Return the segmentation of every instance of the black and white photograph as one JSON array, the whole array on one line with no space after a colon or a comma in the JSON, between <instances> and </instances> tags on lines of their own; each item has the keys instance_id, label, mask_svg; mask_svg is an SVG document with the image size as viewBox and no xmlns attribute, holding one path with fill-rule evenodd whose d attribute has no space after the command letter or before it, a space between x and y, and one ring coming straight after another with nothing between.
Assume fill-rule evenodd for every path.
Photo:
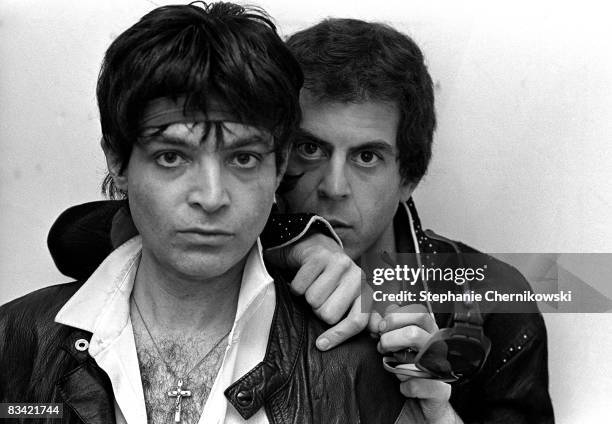
<instances>
[{"instance_id":1,"label":"black and white photograph","mask_svg":"<svg viewBox=\"0 0 612 424\"><path fill-rule=\"evenodd\" d=\"M0 423L240 423L311 424L606 423L612 414L612 53L611 9L604 2L443 0L283 2L279 0L173 2L152 0L4 0L0 10L0 230Z\"/></svg>"}]
</instances>

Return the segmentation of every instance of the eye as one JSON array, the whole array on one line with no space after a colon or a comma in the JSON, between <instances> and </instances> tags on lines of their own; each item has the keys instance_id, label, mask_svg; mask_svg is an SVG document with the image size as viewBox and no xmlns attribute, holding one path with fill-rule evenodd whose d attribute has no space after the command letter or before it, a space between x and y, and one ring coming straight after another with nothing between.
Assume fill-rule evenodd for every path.
<instances>
[{"instance_id":1,"label":"eye","mask_svg":"<svg viewBox=\"0 0 612 424\"><path fill-rule=\"evenodd\" d=\"M318 144L311 142L305 142L299 143L296 147L297 151L302 158L309 160L314 160L319 159L325 157L325 153Z\"/></svg>"},{"instance_id":2,"label":"eye","mask_svg":"<svg viewBox=\"0 0 612 424\"><path fill-rule=\"evenodd\" d=\"M232 156L230 163L231 166L242 169L251 169L257 166L261 159L253 153L239 152Z\"/></svg>"},{"instance_id":3,"label":"eye","mask_svg":"<svg viewBox=\"0 0 612 424\"><path fill-rule=\"evenodd\" d=\"M370 167L375 166L378 162L382 160L381 156L373 151L365 150L356 153L353 160L359 165L365 167Z\"/></svg>"},{"instance_id":4,"label":"eye","mask_svg":"<svg viewBox=\"0 0 612 424\"><path fill-rule=\"evenodd\" d=\"M171 151L167 151L159 154L155 157L156 163L161 166L167 168L174 168L182 165L187 162L183 156L177 152Z\"/></svg>"}]
</instances>

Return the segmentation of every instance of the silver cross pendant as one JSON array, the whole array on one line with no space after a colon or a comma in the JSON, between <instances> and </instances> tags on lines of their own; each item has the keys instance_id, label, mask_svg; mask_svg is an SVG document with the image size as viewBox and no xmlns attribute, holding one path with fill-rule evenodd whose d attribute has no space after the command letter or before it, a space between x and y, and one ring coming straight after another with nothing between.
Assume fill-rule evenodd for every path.
<instances>
[{"instance_id":1,"label":"silver cross pendant","mask_svg":"<svg viewBox=\"0 0 612 424\"><path fill-rule=\"evenodd\" d=\"M181 417L182 399L185 397L191 397L191 391L182 389L183 380L179 378L176 388L172 389L167 392L167 395L172 398L172 397L176 398L174 408L175 415L174 419L175 423L179 423L181 421Z\"/></svg>"}]
</instances>

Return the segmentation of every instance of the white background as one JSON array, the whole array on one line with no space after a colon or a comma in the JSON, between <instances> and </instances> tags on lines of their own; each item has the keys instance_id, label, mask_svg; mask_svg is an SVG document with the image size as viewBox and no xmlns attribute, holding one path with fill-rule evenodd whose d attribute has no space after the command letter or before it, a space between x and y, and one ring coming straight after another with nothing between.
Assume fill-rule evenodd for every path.
<instances>
[{"instance_id":1,"label":"white background","mask_svg":"<svg viewBox=\"0 0 612 424\"><path fill-rule=\"evenodd\" d=\"M256 2L271 13L285 36L328 16L351 17L388 22L412 36L425 52L436 86L438 125L432 166L415 195L424 226L489 252L612 252L612 36L609 10L598 2L432 1L315 1L291 3L273 0ZM105 165L98 143L100 134L95 99L96 78L105 49L116 36L161 1L3 0L0 6L0 238L0 304L42 286L68 280L55 270L45 245L48 229L59 213L71 205L97 199ZM558 423L609 422L612 393L612 314L595 315L545 315L549 334L551 391ZM610 279L597 286L602 293L612 296Z\"/></svg>"}]
</instances>

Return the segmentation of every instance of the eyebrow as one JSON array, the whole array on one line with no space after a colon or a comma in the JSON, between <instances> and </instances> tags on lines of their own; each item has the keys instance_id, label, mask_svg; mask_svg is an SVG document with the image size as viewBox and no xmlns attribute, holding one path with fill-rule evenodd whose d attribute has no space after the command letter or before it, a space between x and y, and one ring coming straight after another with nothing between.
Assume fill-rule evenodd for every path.
<instances>
[{"instance_id":1,"label":"eyebrow","mask_svg":"<svg viewBox=\"0 0 612 424\"><path fill-rule=\"evenodd\" d=\"M225 137L219 138L215 137L215 142L217 146L224 150L233 150L248 147L252 147L261 145L267 148L273 148L273 137L262 137L259 133L242 137L238 137L230 142L226 142ZM203 140L195 141L188 141L180 137L161 133L156 133L148 136L139 137L139 142L145 145L156 143L167 144L174 145L178 147L197 148L202 144Z\"/></svg>"},{"instance_id":2,"label":"eyebrow","mask_svg":"<svg viewBox=\"0 0 612 424\"><path fill-rule=\"evenodd\" d=\"M348 153L353 153L365 150L377 150L391 155L395 155L395 148L387 141L377 139L375 140L371 140L350 148ZM319 145L326 150L333 151L335 147L332 143L320 138L308 131L300 128L297 132L296 139L304 141L308 141Z\"/></svg>"},{"instance_id":3,"label":"eyebrow","mask_svg":"<svg viewBox=\"0 0 612 424\"><path fill-rule=\"evenodd\" d=\"M261 145L268 148L272 148L274 144L272 136L266 137L261 136L256 134L238 138L233 140L228 143L224 141L222 148L227 149L236 149L254 146Z\"/></svg>"},{"instance_id":4,"label":"eyebrow","mask_svg":"<svg viewBox=\"0 0 612 424\"><path fill-rule=\"evenodd\" d=\"M138 137L138 142L144 145L149 145L154 143L167 144L174 145L180 147L197 147L195 143L191 141L188 141L182 138L171 135L160 133L154 133L154 134L143 136Z\"/></svg>"}]
</instances>

